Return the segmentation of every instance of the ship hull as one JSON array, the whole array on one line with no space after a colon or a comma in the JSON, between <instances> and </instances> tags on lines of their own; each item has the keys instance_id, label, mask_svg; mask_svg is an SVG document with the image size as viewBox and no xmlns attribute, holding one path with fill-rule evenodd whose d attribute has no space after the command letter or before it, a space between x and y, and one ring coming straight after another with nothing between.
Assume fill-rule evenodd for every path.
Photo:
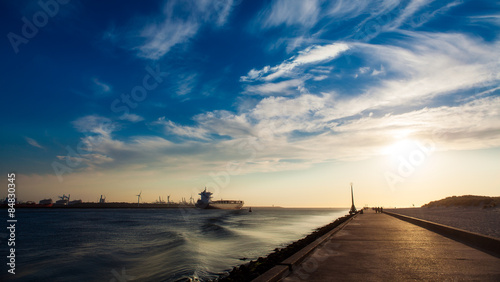
<instances>
[{"instance_id":1,"label":"ship hull","mask_svg":"<svg viewBox=\"0 0 500 282\"><path fill-rule=\"evenodd\" d=\"M224 204L210 203L207 208L208 209L230 209L232 210L237 209L241 209L243 205L243 203L231 204Z\"/></svg>"},{"instance_id":2,"label":"ship hull","mask_svg":"<svg viewBox=\"0 0 500 282\"><path fill-rule=\"evenodd\" d=\"M241 201L242 202L228 203L220 202L202 203L199 202L195 204L197 208L206 209L217 209L232 210L241 209L244 203Z\"/></svg>"}]
</instances>

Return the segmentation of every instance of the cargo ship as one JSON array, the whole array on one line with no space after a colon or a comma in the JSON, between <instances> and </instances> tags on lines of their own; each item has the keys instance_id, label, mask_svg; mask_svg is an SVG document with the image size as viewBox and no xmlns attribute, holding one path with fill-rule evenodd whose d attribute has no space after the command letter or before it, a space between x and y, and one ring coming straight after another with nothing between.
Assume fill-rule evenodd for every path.
<instances>
[{"instance_id":1,"label":"cargo ship","mask_svg":"<svg viewBox=\"0 0 500 282\"><path fill-rule=\"evenodd\" d=\"M200 199L196 202L195 206L198 208L205 209L241 209L244 203L243 201L239 200L220 200L212 201L212 197L213 193L207 191L205 186L205 190L203 192L199 193L200 197Z\"/></svg>"}]
</instances>

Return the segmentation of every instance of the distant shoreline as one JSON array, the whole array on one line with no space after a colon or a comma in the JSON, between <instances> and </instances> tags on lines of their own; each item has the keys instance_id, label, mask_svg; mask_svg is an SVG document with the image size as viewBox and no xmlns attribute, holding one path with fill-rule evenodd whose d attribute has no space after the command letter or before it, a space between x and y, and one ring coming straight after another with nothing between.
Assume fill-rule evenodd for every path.
<instances>
[{"instance_id":1,"label":"distant shoreline","mask_svg":"<svg viewBox=\"0 0 500 282\"><path fill-rule=\"evenodd\" d=\"M14 209L118 209L122 208L127 209L174 209L197 208L193 205L177 204L166 204L144 203L136 204L138 203L81 203L77 204L65 205L60 205L44 206L36 205L16 204ZM250 208L255 209L349 209L344 207L292 207L270 206L244 206L241 210L246 210ZM0 208L8 208L8 205L1 205Z\"/></svg>"},{"instance_id":2,"label":"distant shoreline","mask_svg":"<svg viewBox=\"0 0 500 282\"><path fill-rule=\"evenodd\" d=\"M13 208L20 209L99 209L118 208L141 209L145 208L148 209L162 209L195 208L195 205L173 204L165 204L143 203L139 204L135 203L77 203L79 204L63 205L58 205L46 206L36 205L16 204ZM2 204L2 208L8 208L8 206L3 206Z\"/></svg>"},{"instance_id":3,"label":"distant shoreline","mask_svg":"<svg viewBox=\"0 0 500 282\"><path fill-rule=\"evenodd\" d=\"M193 205L175 204L164 204L142 203L138 205L135 203L79 203L81 204L63 205L59 205L45 206L35 205L17 204L13 207L16 209L192 209L197 208ZM251 207L253 209L291 209L289 210L298 209L348 209L350 208L339 207L291 207L269 206L244 206L241 210L247 210ZM1 205L0 208L10 208L6 205Z\"/></svg>"}]
</instances>

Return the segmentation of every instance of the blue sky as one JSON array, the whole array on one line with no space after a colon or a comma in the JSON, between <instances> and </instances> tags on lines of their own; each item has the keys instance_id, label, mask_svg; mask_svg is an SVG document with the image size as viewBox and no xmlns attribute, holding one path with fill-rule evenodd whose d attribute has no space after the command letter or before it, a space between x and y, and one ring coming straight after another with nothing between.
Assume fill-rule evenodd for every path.
<instances>
[{"instance_id":1,"label":"blue sky","mask_svg":"<svg viewBox=\"0 0 500 282\"><path fill-rule=\"evenodd\" d=\"M21 199L32 200L70 193L85 200L93 200L103 193L113 200L133 201L134 193L142 189L146 200L173 193L177 198L193 196L206 185L220 197L239 197L254 205L275 203L287 206L339 206L344 202L334 200L304 201L311 192L314 199L343 196L351 180L360 184L365 195L376 194L388 201L366 196L365 202L376 205L375 201L392 205L406 198L417 197L421 203L457 193L498 195L500 183L497 179L500 142L500 72L499 49L500 5L494 1L395 1L234 1L226 0L182 1L66 1L2 1L1 49L0 82L3 102L1 152L3 174L13 170L19 175ZM417 189L419 185L444 187L448 174L455 180L437 193ZM468 171L468 179L481 181L480 191L456 175L462 169ZM412 158L414 170L406 173L403 160ZM460 165L447 165L454 158L464 158ZM442 173L425 172L433 166Z\"/></svg>"}]
</instances>

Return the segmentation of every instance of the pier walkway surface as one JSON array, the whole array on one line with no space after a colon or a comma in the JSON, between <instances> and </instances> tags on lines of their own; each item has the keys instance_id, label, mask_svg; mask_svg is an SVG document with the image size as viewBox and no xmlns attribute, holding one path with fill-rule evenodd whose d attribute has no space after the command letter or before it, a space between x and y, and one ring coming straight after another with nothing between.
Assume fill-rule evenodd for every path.
<instances>
[{"instance_id":1,"label":"pier walkway surface","mask_svg":"<svg viewBox=\"0 0 500 282\"><path fill-rule=\"evenodd\" d=\"M416 280L439 281L500 281L500 258L491 255L423 228L385 214L376 213L370 210L365 210L363 214L359 214L341 230L332 236L301 263L295 267L290 275L282 280L287 282L298 281L396 281Z\"/></svg>"}]
</instances>

